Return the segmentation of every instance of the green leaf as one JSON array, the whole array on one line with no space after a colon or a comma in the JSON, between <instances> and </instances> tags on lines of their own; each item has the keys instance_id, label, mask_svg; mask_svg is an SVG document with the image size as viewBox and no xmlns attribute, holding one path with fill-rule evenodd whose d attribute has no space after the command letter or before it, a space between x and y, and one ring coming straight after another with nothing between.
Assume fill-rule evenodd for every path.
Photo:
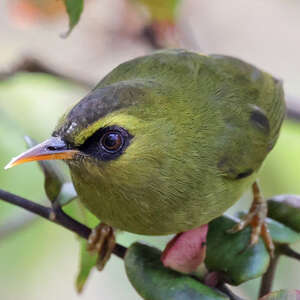
<instances>
[{"instance_id":1,"label":"green leaf","mask_svg":"<svg viewBox=\"0 0 300 300\"><path fill-rule=\"evenodd\" d=\"M84 239L80 238L80 267L79 272L76 279L76 289L78 293L81 293L92 269L96 264L97 259L97 255L92 254L87 251L87 241Z\"/></svg>"},{"instance_id":2,"label":"green leaf","mask_svg":"<svg viewBox=\"0 0 300 300\"><path fill-rule=\"evenodd\" d=\"M209 271L216 271L222 273L225 281L233 285L237 285L260 276L265 272L269 264L270 258L263 241L260 238L258 243L252 247L248 247L250 239L251 229L248 225L244 230L233 234L227 232L240 220L226 216L222 216L209 223L209 229L207 239L207 254L205 262Z\"/></svg>"},{"instance_id":3,"label":"green leaf","mask_svg":"<svg viewBox=\"0 0 300 300\"><path fill-rule=\"evenodd\" d=\"M279 222L270 218L266 218L266 222L271 235L272 239L274 243L283 244L292 244L298 242L300 239L300 234L290 228ZM240 218L242 217L247 213L243 212L240 212L236 215Z\"/></svg>"},{"instance_id":4,"label":"green leaf","mask_svg":"<svg viewBox=\"0 0 300 300\"><path fill-rule=\"evenodd\" d=\"M67 204L71 201L78 197L77 193L72 182L68 182L64 183L56 200L56 204L57 202L59 206L63 206Z\"/></svg>"},{"instance_id":5,"label":"green leaf","mask_svg":"<svg viewBox=\"0 0 300 300\"><path fill-rule=\"evenodd\" d=\"M268 226L269 230L274 243L287 244L292 244L298 242L300 239L300 234L281 223L269 218L266 219Z\"/></svg>"},{"instance_id":6,"label":"green leaf","mask_svg":"<svg viewBox=\"0 0 300 300\"><path fill-rule=\"evenodd\" d=\"M289 290L291 291L285 290L281 290L279 291L273 292L259 299L262 300L295 300L300 299L300 290Z\"/></svg>"},{"instance_id":7,"label":"green leaf","mask_svg":"<svg viewBox=\"0 0 300 300\"><path fill-rule=\"evenodd\" d=\"M81 293L93 268L95 267L97 259L97 255L90 253L87 249L87 241L81 238L80 239L80 260L79 271L76 280L76 289L78 293ZM93 215L82 205L80 201L77 201L78 206L77 209L77 216L80 221L86 225L90 227L94 227L100 221Z\"/></svg>"},{"instance_id":8,"label":"green leaf","mask_svg":"<svg viewBox=\"0 0 300 300\"><path fill-rule=\"evenodd\" d=\"M45 177L44 186L46 194L49 200L53 203L55 202L60 192L63 185L66 180L66 178L58 162L54 161L38 161L38 163ZM37 143L37 142L28 136L24 137L26 143L29 148L33 147L38 144Z\"/></svg>"},{"instance_id":9,"label":"green leaf","mask_svg":"<svg viewBox=\"0 0 300 300\"><path fill-rule=\"evenodd\" d=\"M69 29L66 33L61 36L65 38L71 33L71 32L78 22L79 22L81 14L83 10L84 4L84 0L64 0L66 9L69 17Z\"/></svg>"},{"instance_id":10,"label":"green leaf","mask_svg":"<svg viewBox=\"0 0 300 300\"><path fill-rule=\"evenodd\" d=\"M300 232L300 196L296 195L278 195L268 200L268 216L273 219L278 221L298 232Z\"/></svg>"},{"instance_id":11,"label":"green leaf","mask_svg":"<svg viewBox=\"0 0 300 300\"><path fill-rule=\"evenodd\" d=\"M160 261L161 251L155 248L139 243L135 243L128 248L124 261L127 275L131 283L138 293L146 300L194 300L198 299L207 300L230 299L227 296L215 290L188 276L164 267Z\"/></svg>"}]
</instances>

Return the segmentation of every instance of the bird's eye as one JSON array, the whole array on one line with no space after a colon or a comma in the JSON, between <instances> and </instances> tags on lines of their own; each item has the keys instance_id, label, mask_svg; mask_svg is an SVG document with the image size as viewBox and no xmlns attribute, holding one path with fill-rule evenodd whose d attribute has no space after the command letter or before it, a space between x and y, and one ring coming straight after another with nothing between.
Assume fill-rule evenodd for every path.
<instances>
[{"instance_id":1,"label":"bird's eye","mask_svg":"<svg viewBox=\"0 0 300 300\"><path fill-rule=\"evenodd\" d=\"M81 145L80 144L79 150L89 156L95 157L100 160L105 161L113 160L117 158L124 153L126 149L129 145L133 137L127 130L121 127L116 125L111 125L113 126L102 127L91 136Z\"/></svg>"},{"instance_id":2,"label":"bird's eye","mask_svg":"<svg viewBox=\"0 0 300 300\"><path fill-rule=\"evenodd\" d=\"M100 144L103 149L109 152L116 152L121 149L124 143L124 141L123 137L120 132L116 131L109 131L105 133L104 133L100 140Z\"/></svg>"}]
</instances>

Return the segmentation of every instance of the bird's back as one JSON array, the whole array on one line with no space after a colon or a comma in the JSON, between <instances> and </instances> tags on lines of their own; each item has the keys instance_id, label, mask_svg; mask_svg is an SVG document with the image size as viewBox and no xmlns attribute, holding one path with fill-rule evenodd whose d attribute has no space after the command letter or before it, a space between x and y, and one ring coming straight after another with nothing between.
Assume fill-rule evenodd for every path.
<instances>
[{"instance_id":1,"label":"bird's back","mask_svg":"<svg viewBox=\"0 0 300 300\"><path fill-rule=\"evenodd\" d=\"M214 127L209 130L216 140L215 148L219 150L219 157L218 166L227 177L233 179L246 177L258 169L268 153L273 147L278 137L280 128L285 116L285 106L282 86L282 82L253 66L233 57L215 55L209 56L183 50L164 50L148 56L135 59L121 65L101 81L98 87L125 80L139 80L153 84L155 90L161 97L153 97L155 103L151 103L155 117L160 113L164 114L164 106L173 106L174 119L182 118L182 123L188 122L186 114L191 114L190 118L197 119L198 125L193 119L190 124L199 131L206 131L208 127ZM167 115L170 116L169 107Z\"/></svg>"}]
</instances>

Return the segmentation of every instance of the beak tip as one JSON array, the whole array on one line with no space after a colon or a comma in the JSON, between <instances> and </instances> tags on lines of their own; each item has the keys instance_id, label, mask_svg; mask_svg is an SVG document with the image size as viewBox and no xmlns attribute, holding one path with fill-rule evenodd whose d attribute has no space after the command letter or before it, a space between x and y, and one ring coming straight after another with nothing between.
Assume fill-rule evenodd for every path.
<instances>
[{"instance_id":1,"label":"beak tip","mask_svg":"<svg viewBox=\"0 0 300 300\"><path fill-rule=\"evenodd\" d=\"M13 167L14 166L13 161L14 163L14 159L12 159L4 168L4 170L6 170Z\"/></svg>"},{"instance_id":2,"label":"beak tip","mask_svg":"<svg viewBox=\"0 0 300 300\"><path fill-rule=\"evenodd\" d=\"M76 150L68 150L65 144L60 139L52 138L40 144L34 146L28 150L22 153L18 156L12 158L11 161L3 168L6 170L15 166L22 164L26 162L35 161L47 160L60 159L71 159L80 151ZM55 149L57 150L49 150L50 146Z\"/></svg>"}]
</instances>

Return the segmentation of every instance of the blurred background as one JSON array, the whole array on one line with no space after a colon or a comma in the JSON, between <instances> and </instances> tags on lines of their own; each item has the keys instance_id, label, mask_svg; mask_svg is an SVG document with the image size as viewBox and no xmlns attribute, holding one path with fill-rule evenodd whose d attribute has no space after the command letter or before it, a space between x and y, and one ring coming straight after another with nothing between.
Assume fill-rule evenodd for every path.
<instances>
[{"instance_id":1,"label":"blurred background","mask_svg":"<svg viewBox=\"0 0 300 300\"><path fill-rule=\"evenodd\" d=\"M45 203L46 199L43 189L43 176L36 164L26 164L8 171L2 170L8 161L25 149L23 135L29 135L39 141L48 137L60 116L70 104L84 96L91 87L113 68L126 60L149 53L158 45L172 46L176 45L205 53L217 53L235 56L248 61L282 79L291 104L298 106L296 98L300 99L300 31L300 2L296 0L254 0L250 1L180 0L176 12L176 28L172 22L155 25L146 8L138 5L132 0L86 0L81 20L67 39L60 38L68 29L68 18L61 0L1 0L0 5L0 117L0 188L7 190L40 203ZM141 299L130 285L125 274L122 261L114 256L102 273L93 271L83 293L77 296L74 286L79 260L79 243L74 235L66 230L41 219L31 217L29 213L0 201L0 298L5 300L74 299L136 300ZM267 159L259 176L266 197L283 193L300 194L299 174L300 166L300 124L292 121L286 121L277 145ZM282 258L276 276L274 289L289 288L299 288L300 265L289 259ZM25 61L35 60L44 68L57 75L21 72L9 77L5 75ZM117 238L120 243L128 245L135 240L147 241L161 248L170 237L152 238L123 233ZM255 299L259 283L257 279L234 289L247 299ZM230 213L242 208L248 208L250 201L246 195L240 202L230 209Z\"/></svg>"}]
</instances>

